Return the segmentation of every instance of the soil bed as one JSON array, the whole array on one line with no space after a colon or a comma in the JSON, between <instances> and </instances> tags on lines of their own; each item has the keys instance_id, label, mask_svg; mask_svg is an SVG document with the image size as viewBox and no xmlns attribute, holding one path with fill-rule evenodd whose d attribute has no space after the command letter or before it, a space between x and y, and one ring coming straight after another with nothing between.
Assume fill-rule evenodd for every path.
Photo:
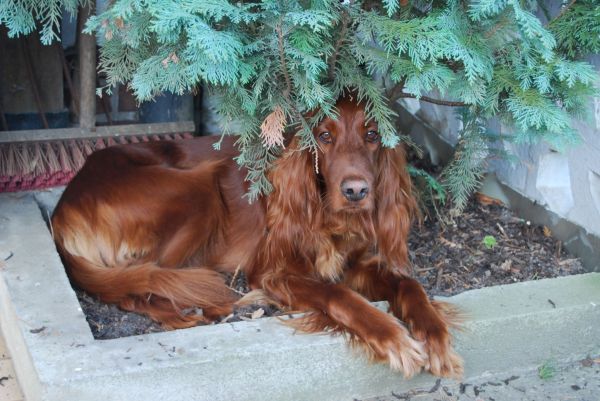
<instances>
[{"instance_id":1,"label":"soil bed","mask_svg":"<svg viewBox=\"0 0 600 401\"><path fill-rule=\"evenodd\" d=\"M451 223L443 224L437 219L425 218L422 226L413 228L409 241L409 252L413 267L413 274L425 287L430 295L454 295L466 290L496 285L576 274L585 272L579 260L570 256L563 250L561 242L553 238L550 230L546 227L533 225L528 221L516 217L514 213L505 207L493 204L487 205L472 200L464 212Z\"/></svg>"},{"instance_id":2,"label":"soil bed","mask_svg":"<svg viewBox=\"0 0 600 401\"><path fill-rule=\"evenodd\" d=\"M548 228L534 225L517 217L505 207L494 204L484 204L474 200L467 206L464 213L449 223L443 223L439 220L426 216L421 225L413 228L409 241L410 256L413 267L413 275L423 284L430 295L452 295L471 289L510 283L582 273L585 272L579 261L565 253L560 242L552 238L552 234ZM125 312L113 305L104 304L80 290L75 290L95 339L107 339L163 331L160 326L144 316L129 312ZM263 306L240 308L222 321L230 322L276 315L278 310ZM237 291L244 293L248 291L243 275L238 275L229 281Z\"/></svg>"}]
</instances>

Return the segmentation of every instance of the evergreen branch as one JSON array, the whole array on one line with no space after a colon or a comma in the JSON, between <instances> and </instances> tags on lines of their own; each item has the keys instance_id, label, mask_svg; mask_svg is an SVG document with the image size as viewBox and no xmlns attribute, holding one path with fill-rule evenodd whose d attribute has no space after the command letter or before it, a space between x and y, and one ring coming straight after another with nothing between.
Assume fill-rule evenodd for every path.
<instances>
[{"instance_id":1,"label":"evergreen branch","mask_svg":"<svg viewBox=\"0 0 600 401\"><path fill-rule=\"evenodd\" d=\"M286 88L284 91L284 95L289 104L292 105L291 98L292 89L292 85L288 70L285 56L284 43L284 39L282 25L283 21L280 19L279 23L276 27L276 31L278 38L278 49L282 72L285 80Z\"/></svg>"},{"instance_id":2,"label":"evergreen branch","mask_svg":"<svg viewBox=\"0 0 600 401\"><path fill-rule=\"evenodd\" d=\"M438 105L454 107L458 107L467 106L467 104L463 102L459 101L452 101L432 98L427 96L422 96L418 97L415 95L403 92L402 92L397 95L397 98L415 98L419 100Z\"/></svg>"},{"instance_id":3,"label":"evergreen branch","mask_svg":"<svg viewBox=\"0 0 600 401\"><path fill-rule=\"evenodd\" d=\"M568 4L564 6L557 16L551 20L546 24L546 27L550 26L552 24L566 14L569 9L575 4L576 0L571 0Z\"/></svg>"},{"instance_id":4,"label":"evergreen branch","mask_svg":"<svg viewBox=\"0 0 600 401\"><path fill-rule=\"evenodd\" d=\"M432 98L427 96L423 96L417 97L417 96L403 91L405 80L402 80L401 82L390 89L386 93L386 95L389 100L390 105L391 104L395 103L398 99L403 98L415 98L433 104L454 107L460 107L467 106L467 104L463 102L457 101L451 101L439 99Z\"/></svg>"},{"instance_id":5,"label":"evergreen branch","mask_svg":"<svg viewBox=\"0 0 600 401\"><path fill-rule=\"evenodd\" d=\"M477 110L471 110L461 109L459 116L463 123L463 128L459 134L459 139L453 160L444 169L442 173L442 182L452 196L453 206L451 213L455 215L460 214L464 209L470 196L480 185L483 179L485 171L490 154L489 144L486 132L486 121L479 117Z\"/></svg>"},{"instance_id":6,"label":"evergreen branch","mask_svg":"<svg viewBox=\"0 0 600 401\"><path fill-rule=\"evenodd\" d=\"M483 34L483 35L485 39L489 39L493 37L498 31L506 26L509 22L507 18L501 18L491 29Z\"/></svg>"},{"instance_id":7,"label":"evergreen branch","mask_svg":"<svg viewBox=\"0 0 600 401\"><path fill-rule=\"evenodd\" d=\"M400 140L390 104L401 98L414 98L440 106L469 106L470 113L480 113L480 119L467 118L448 182L461 205L484 171L484 159L495 155L479 126L485 118L496 116L515 128L514 141L533 143L537 141L570 144L578 137L570 121L589 108L589 95L597 96L597 71L583 57L600 52L600 3L596 0L564 0L555 15L538 16L537 10L542 1L504 0L439 1L423 0L346 1L328 0L268 0L253 2L222 0L111 0L108 9L88 21L86 31L96 31L102 41L99 68L106 76L107 85L128 83L139 101L151 98L164 91L179 93L192 91L200 85L220 97L215 106L224 133L238 133L239 164L248 170L251 198L267 193L270 187L264 173L278 155L279 145L267 149L260 143L261 124L270 113L277 112L261 132L280 144L281 123L295 130L303 150L315 153L318 147L311 129L324 118L336 116L335 105L340 96L353 92L365 105L367 117L378 122L383 146L394 147ZM57 39L61 10L75 11L78 5L89 0L0 0L0 25L11 37L39 30L43 43ZM389 83L388 96L383 95L378 80Z\"/></svg>"},{"instance_id":8,"label":"evergreen branch","mask_svg":"<svg viewBox=\"0 0 600 401\"><path fill-rule=\"evenodd\" d=\"M341 48L345 40L349 24L347 11L343 10L341 22L342 26L339 36L335 43L333 52L331 57L330 57L328 70L329 68L328 79L333 80L335 72L335 68L339 54Z\"/></svg>"}]
</instances>

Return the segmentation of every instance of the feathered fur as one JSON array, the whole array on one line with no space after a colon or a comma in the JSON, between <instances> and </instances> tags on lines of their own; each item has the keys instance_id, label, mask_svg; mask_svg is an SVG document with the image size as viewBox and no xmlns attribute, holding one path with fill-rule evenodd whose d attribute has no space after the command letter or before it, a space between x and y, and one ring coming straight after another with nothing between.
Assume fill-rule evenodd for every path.
<instances>
[{"instance_id":1,"label":"feathered fur","mask_svg":"<svg viewBox=\"0 0 600 401\"><path fill-rule=\"evenodd\" d=\"M317 155L299 149L299 142L293 139L269 173L274 190L268 197L250 205L241 196L248 190L243 180L245 174L232 159L236 154L232 140L224 140L220 153L212 150L209 137L171 143L151 143L112 147L93 154L65 191L52 218L55 240L74 283L105 301L146 314L168 327L185 327L229 313L236 302L246 303L251 298L269 299L291 309L308 313L299 320L287 322L306 332L328 331L344 335L352 345L361 347L374 361L384 361L409 377L424 368L439 376L460 376L463 363L453 350L448 327L454 320L454 312L444 304L430 302L421 286L408 276L407 237L415 207L403 149L385 149L379 144L376 122L367 120L363 106L344 98L336 105L340 113L338 120L325 119L313 130L320 147ZM222 274L242 267L255 294L242 300L223 280ZM392 315L370 305L369 300L389 300ZM202 315L184 313L202 307Z\"/></svg>"}]
</instances>

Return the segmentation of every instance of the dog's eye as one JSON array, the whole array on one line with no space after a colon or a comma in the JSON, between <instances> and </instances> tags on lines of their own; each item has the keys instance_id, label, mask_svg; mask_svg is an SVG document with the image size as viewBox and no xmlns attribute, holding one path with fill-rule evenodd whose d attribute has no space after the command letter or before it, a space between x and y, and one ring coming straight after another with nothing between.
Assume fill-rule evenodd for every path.
<instances>
[{"instance_id":1,"label":"dog's eye","mask_svg":"<svg viewBox=\"0 0 600 401\"><path fill-rule=\"evenodd\" d=\"M373 143L378 142L380 137L379 136L378 132L373 130L371 130L367 132L366 136L366 140L369 142Z\"/></svg>"},{"instance_id":2,"label":"dog's eye","mask_svg":"<svg viewBox=\"0 0 600 401\"><path fill-rule=\"evenodd\" d=\"M332 137L330 133L328 132L324 132L319 135L319 139L324 143L328 144L332 143Z\"/></svg>"}]
</instances>

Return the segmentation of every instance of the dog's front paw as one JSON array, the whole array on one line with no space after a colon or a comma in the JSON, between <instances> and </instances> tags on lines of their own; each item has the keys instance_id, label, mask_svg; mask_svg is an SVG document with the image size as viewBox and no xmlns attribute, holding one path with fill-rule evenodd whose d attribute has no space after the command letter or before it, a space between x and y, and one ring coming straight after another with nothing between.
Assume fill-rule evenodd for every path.
<instances>
[{"instance_id":1,"label":"dog's front paw","mask_svg":"<svg viewBox=\"0 0 600 401\"><path fill-rule=\"evenodd\" d=\"M427 354L422 343L412 338L407 329L397 323L392 329L378 331L377 335L369 340L367 340L367 344L375 359L388 362L391 368L394 370L403 372L405 378L409 378L420 372L427 363Z\"/></svg>"},{"instance_id":2,"label":"dog's front paw","mask_svg":"<svg viewBox=\"0 0 600 401\"><path fill-rule=\"evenodd\" d=\"M423 341L427 358L425 369L437 376L457 379L462 377L463 373L463 360L454 350L451 343L451 337L446 327L442 324L441 326L430 327L426 330L413 330L413 335L418 339Z\"/></svg>"},{"instance_id":3,"label":"dog's front paw","mask_svg":"<svg viewBox=\"0 0 600 401\"><path fill-rule=\"evenodd\" d=\"M430 335L426 341L425 347L428 355L428 362L425 368L433 374L437 376L459 379L463 376L464 371L462 358L457 354L450 343L448 334L447 339L439 339L431 336Z\"/></svg>"}]
</instances>

